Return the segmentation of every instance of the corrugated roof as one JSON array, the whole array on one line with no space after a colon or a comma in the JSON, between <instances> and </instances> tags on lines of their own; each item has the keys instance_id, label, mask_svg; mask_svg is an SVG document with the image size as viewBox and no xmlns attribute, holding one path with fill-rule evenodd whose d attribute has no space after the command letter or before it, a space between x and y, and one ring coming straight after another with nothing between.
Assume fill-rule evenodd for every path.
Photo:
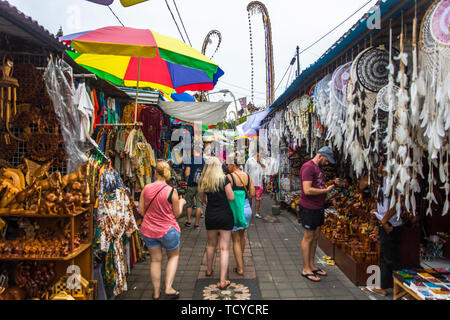
<instances>
[{"instance_id":1,"label":"corrugated roof","mask_svg":"<svg viewBox=\"0 0 450 320\"><path fill-rule=\"evenodd\" d=\"M46 48L50 51L62 52L67 49L67 46L61 42L51 33L37 22L37 21L26 15L15 7L5 0L0 0L0 33L3 33L22 38L41 47Z\"/></svg>"},{"instance_id":2,"label":"corrugated roof","mask_svg":"<svg viewBox=\"0 0 450 320\"><path fill-rule=\"evenodd\" d=\"M373 7L360 19L335 43L313 64L311 65L299 75L284 93L276 99L276 101L269 107L271 111L268 116L269 117L280 107L287 105L297 95L299 90L303 89L307 90L305 81L310 80L314 80L314 74L318 73L325 66L334 58L338 55L357 45L355 42L366 32L369 31L367 22L374 12ZM386 15L390 13L390 18L394 18L400 15L402 10L405 10L414 6L415 2L414 0L380 0L375 6L379 6L382 19ZM372 36L383 30L372 30ZM418 0L418 2L426 2L426 0ZM397 7L398 7L394 12L390 12ZM359 42L366 40L362 39ZM404 5L398 6L403 3Z\"/></svg>"}]
</instances>

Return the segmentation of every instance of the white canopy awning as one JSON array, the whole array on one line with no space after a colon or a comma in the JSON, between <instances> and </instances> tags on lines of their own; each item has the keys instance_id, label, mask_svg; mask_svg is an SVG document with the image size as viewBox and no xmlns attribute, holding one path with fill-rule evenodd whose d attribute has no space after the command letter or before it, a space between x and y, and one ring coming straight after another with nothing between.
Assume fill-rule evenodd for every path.
<instances>
[{"instance_id":1,"label":"white canopy awning","mask_svg":"<svg viewBox=\"0 0 450 320\"><path fill-rule=\"evenodd\" d=\"M226 112L230 102L183 102L179 101L175 102L164 102L160 101L158 104L161 109L167 114L176 118L177 119L188 122L193 123L197 121L202 121L202 125L212 125L219 122L224 121L226 116Z\"/></svg>"}]
</instances>

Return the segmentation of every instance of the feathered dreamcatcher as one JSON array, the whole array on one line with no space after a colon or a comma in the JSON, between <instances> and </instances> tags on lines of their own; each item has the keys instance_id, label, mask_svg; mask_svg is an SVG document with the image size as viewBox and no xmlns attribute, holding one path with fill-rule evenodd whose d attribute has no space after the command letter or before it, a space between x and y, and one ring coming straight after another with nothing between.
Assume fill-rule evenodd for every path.
<instances>
[{"instance_id":1,"label":"feathered dreamcatcher","mask_svg":"<svg viewBox=\"0 0 450 320\"><path fill-rule=\"evenodd\" d=\"M430 168L428 176L429 191L426 197L428 201L427 216L432 214L432 203L438 204L433 189L437 182L435 176L436 168L439 172L439 177L446 195L446 199L442 211L443 215L447 214L449 209L449 203L448 199L450 191L448 164L449 152L450 106L450 34L449 30L450 18L450 0L437 0L428 9L422 22L419 39L420 51L420 58L418 62L420 74L413 82L411 89L411 111L412 123L422 128L429 157L428 162ZM422 98L424 103L419 104Z\"/></svg>"},{"instance_id":2,"label":"feathered dreamcatcher","mask_svg":"<svg viewBox=\"0 0 450 320\"><path fill-rule=\"evenodd\" d=\"M337 149L341 149L343 143L344 125L346 106L346 90L348 81L350 80L351 62L349 62L337 68L333 74L329 85L330 89L329 108L325 121L326 126L329 128L327 135L327 140L333 140L334 145Z\"/></svg>"}]
</instances>

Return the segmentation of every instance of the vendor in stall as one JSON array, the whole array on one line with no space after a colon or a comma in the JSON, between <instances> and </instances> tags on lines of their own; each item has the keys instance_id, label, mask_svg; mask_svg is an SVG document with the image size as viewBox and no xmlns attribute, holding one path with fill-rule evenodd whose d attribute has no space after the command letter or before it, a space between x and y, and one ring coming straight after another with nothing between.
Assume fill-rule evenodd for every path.
<instances>
[{"instance_id":1,"label":"vendor in stall","mask_svg":"<svg viewBox=\"0 0 450 320\"><path fill-rule=\"evenodd\" d=\"M400 216L396 216L396 210L395 206L389 210L390 198L384 195L386 179L386 173L384 169L384 165L381 164L378 169L378 175L381 179L381 183L378 188L377 193L377 209L372 210L371 213L375 215L380 222L379 234L380 248L381 271L380 288L376 287L367 287L366 289L372 292L385 296L389 295L386 289L393 287L393 271L400 269L400 257L398 253L400 242L403 222Z\"/></svg>"}]
</instances>

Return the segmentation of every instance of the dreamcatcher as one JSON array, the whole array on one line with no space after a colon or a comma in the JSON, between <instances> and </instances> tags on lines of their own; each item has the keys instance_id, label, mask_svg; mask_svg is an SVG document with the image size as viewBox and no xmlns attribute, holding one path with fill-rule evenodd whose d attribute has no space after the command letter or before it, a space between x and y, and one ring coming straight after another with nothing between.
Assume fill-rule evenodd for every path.
<instances>
[{"instance_id":1,"label":"dreamcatcher","mask_svg":"<svg viewBox=\"0 0 450 320\"><path fill-rule=\"evenodd\" d=\"M373 115L373 110L376 100L376 93L366 90L362 85L361 80L368 84L372 83L371 75L373 71L365 67L370 64L364 63L360 63L360 59L364 56L366 60L370 60L370 55L367 54L374 48L368 48L361 52L352 63L351 72L351 80L348 84L348 94L350 94L350 102L347 108L346 125L346 134L345 145L354 167L357 178L361 176L365 166L370 169L368 158L369 154L369 141L371 133L371 123Z\"/></svg>"},{"instance_id":2,"label":"dreamcatcher","mask_svg":"<svg viewBox=\"0 0 450 320\"><path fill-rule=\"evenodd\" d=\"M315 88L313 98L314 108L313 112L317 114L321 123L325 124L325 122L329 106L329 100L330 96L329 93L330 87L331 75L326 75L323 79L319 81Z\"/></svg>"},{"instance_id":3,"label":"dreamcatcher","mask_svg":"<svg viewBox=\"0 0 450 320\"><path fill-rule=\"evenodd\" d=\"M350 79L351 70L352 62L349 62L337 68L335 72L333 73L331 87L331 91L336 101L342 106L346 106L346 89L348 82Z\"/></svg>"},{"instance_id":4,"label":"dreamcatcher","mask_svg":"<svg viewBox=\"0 0 450 320\"><path fill-rule=\"evenodd\" d=\"M309 131L309 112L311 100L309 95L304 95L300 98L299 103L299 128L301 135L303 139L306 139L307 145L307 150L309 150L309 140L305 138L307 138Z\"/></svg>"},{"instance_id":5,"label":"dreamcatcher","mask_svg":"<svg viewBox=\"0 0 450 320\"><path fill-rule=\"evenodd\" d=\"M330 88L329 109L327 113L326 121L325 121L328 128L327 140L333 140L334 144L337 149L341 149L343 141L344 126L346 99L346 89L348 81L350 80L351 62L349 62L337 68L333 74L330 84Z\"/></svg>"},{"instance_id":6,"label":"dreamcatcher","mask_svg":"<svg viewBox=\"0 0 450 320\"><path fill-rule=\"evenodd\" d=\"M376 138L375 146L372 150L377 152L381 150L379 145L379 141L385 139L388 122L389 108L389 84L380 90L377 95L374 113L374 117L375 119L372 130L372 134L375 134L375 140ZM397 95L401 89L397 86L393 85L392 89L393 91L394 105L398 105L398 100Z\"/></svg>"},{"instance_id":7,"label":"dreamcatcher","mask_svg":"<svg viewBox=\"0 0 450 320\"><path fill-rule=\"evenodd\" d=\"M439 173L439 177L444 186L446 197L442 214L445 215L448 211L449 206L448 199L450 188L448 178L449 137L450 121L450 34L449 30L450 18L450 0L436 0L428 9L422 22L419 39L420 49L420 58L419 65L421 72L415 83L413 114L415 121L419 122L426 139L426 148L429 154L428 164L430 168L428 177L429 191L426 197L428 203L427 216L432 214L432 202L437 203L433 189L437 182L434 173L437 167ZM423 98L422 109L417 121L417 103L419 96Z\"/></svg>"}]
</instances>

